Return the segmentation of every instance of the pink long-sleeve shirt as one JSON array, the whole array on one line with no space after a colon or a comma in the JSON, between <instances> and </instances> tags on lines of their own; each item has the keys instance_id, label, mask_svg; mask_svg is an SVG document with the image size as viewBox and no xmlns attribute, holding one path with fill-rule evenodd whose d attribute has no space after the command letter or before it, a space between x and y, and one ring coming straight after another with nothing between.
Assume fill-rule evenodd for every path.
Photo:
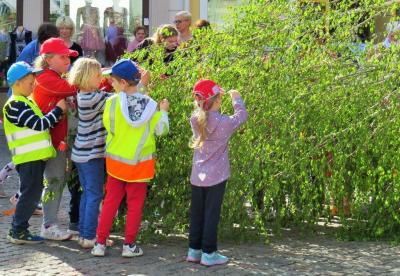
<instances>
[{"instance_id":1,"label":"pink long-sleeve shirt","mask_svg":"<svg viewBox=\"0 0 400 276\"><path fill-rule=\"evenodd\" d=\"M223 115L219 112L209 112L207 124L207 137L201 148L194 149L194 152L191 177L191 181L192 185L206 187L216 185L226 180L230 177L230 167L228 153L228 143L230 138L237 128L247 120L248 115L243 100L241 98L233 100L234 114L231 116ZM197 118L193 115L190 120L191 122L192 130L195 137L199 135Z\"/></svg>"}]
</instances>

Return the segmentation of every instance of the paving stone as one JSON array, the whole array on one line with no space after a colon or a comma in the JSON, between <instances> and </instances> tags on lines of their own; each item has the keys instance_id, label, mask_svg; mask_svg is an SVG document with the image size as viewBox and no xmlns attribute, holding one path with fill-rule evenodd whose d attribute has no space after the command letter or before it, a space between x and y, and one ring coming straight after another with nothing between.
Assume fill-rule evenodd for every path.
<instances>
[{"instance_id":1,"label":"paving stone","mask_svg":"<svg viewBox=\"0 0 400 276\"><path fill-rule=\"evenodd\" d=\"M226 275L372 275L400 275L400 261L398 257L400 253L400 248L383 242L343 242L324 235L302 238L290 236L271 241L269 245L259 244L220 244L221 251L232 259L228 265L208 268L197 264L189 264L184 261L187 247L187 240L171 238L156 244L142 244L145 255L137 258L127 259L121 257L121 246L122 234L116 233L113 237L117 243L112 248L108 248L106 258L95 258L90 255L90 250L81 250L76 241L59 242L47 241L43 244L19 246L8 243L6 237L12 218L0 215L0 275L61 275L65 276L74 275ZM68 223L68 209L69 193L65 189L59 215L60 224L65 227ZM10 159L3 132L0 129L0 166L5 165ZM5 189L10 196L18 190L18 178L15 172L7 182ZM33 217L30 221L32 231L39 234L42 217ZM7 198L0 198L0 211L11 208Z\"/></svg>"}]
</instances>

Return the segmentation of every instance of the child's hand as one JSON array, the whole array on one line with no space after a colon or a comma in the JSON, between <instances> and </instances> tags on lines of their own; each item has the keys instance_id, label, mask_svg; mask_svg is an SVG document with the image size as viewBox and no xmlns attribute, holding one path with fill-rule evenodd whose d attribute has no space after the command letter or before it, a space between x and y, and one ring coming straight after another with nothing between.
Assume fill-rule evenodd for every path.
<instances>
[{"instance_id":1,"label":"child's hand","mask_svg":"<svg viewBox=\"0 0 400 276\"><path fill-rule=\"evenodd\" d=\"M147 86L149 82L150 78L150 72L146 70L140 68L141 75L141 79L140 82L145 86Z\"/></svg>"},{"instance_id":2,"label":"child's hand","mask_svg":"<svg viewBox=\"0 0 400 276\"><path fill-rule=\"evenodd\" d=\"M65 99L62 99L55 105L59 107L63 110L63 114L65 114L66 113L68 109L67 104L65 101Z\"/></svg>"},{"instance_id":3,"label":"child's hand","mask_svg":"<svg viewBox=\"0 0 400 276\"><path fill-rule=\"evenodd\" d=\"M231 90L229 91L228 92L228 93L233 100L240 98L241 98L241 96L239 92L235 90Z\"/></svg>"},{"instance_id":4,"label":"child's hand","mask_svg":"<svg viewBox=\"0 0 400 276\"><path fill-rule=\"evenodd\" d=\"M160 110L163 111L168 112L169 108L169 101L167 99L163 99L160 103L159 106L160 104Z\"/></svg>"}]
</instances>

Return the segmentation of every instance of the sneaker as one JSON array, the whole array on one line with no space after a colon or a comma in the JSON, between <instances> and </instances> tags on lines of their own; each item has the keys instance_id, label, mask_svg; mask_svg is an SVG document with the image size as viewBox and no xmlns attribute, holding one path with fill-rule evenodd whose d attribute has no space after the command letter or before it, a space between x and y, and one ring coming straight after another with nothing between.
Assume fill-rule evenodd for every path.
<instances>
[{"instance_id":1,"label":"sneaker","mask_svg":"<svg viewBox=\"0 0 400 276\"><path fill-rule=\"evenodd\" d=\"M11 173L14 169L15 168L13 164L11 163L9 163L0 170L0 183L4 183L5 182L7 178L9 178Z\"/></svg>"},{"instance_id":2,"label":"sneaker","mask_svg":"<svg viewBox=\"0 0 400 276\"><path fill-rule=\"evenodd\" d=\"M16 194L12 196L9 200L11 204L11 205L15 207L17 205L18 199L18 194Z\"/></svg>"},{"instance_id":3,"label":"sneaker","mask_svg":"<svg viewBox=\"0 0 400 276\"><path fill-rule=\"evenodd\" d=\"M72 236L72 235L66 232L59 229L58 227L59 226L55 224L46 228L44 225L42 225L41 230L41 236L46 239L53 240L58 240L60 241L65 240L69 240Z\"/></svg>"},{"instance_id":4,"label":"sneaker","mask_svg":"<svg viewBox=\"0 0 400 276\"><path fill-rule=\"evenodd\" d=\"M85 249L90 249L94 247L96 242L96 239L95 238L91 240L89 239L83 239L82 244L81 242L81 247Z\"/></svg>"},{"instance_id":5,"label":"sneaker","mask_svg":"<svg viewBox=\"0 0 400 276\"><path fill-rule=\"evenodd\" d=\"M195 249L189 248L188 253L186 259L186 261L190 262L199 263L201 260L202 252L201 250L197 250Z\"/></svg>"},{"instance_id":6,"label":"sneaker","mask_svg":"<svg viewBox=\"0 0 400 276\"><path fill-rule=\"evenodd\" d=\"M227 263L229 259L227 257L220 254L215 251L215 252L209 254L205 253L202 253L201 258L200 264L207 266L221 265Z\"/></svg>"},{"instance_id":7,"label":"sneaker","mask_svg":"<svg viewBox=\"0 0 400 276\"><path fill-rule=\"evenodd\" d=\"M91 249L91 253L93 256L97 256L101 257L105 255L105 253L106 245L101 244L96 242L92 250Z\"/></svg>"},{"instance_id":8,"label":"sneaker","mask_svg":"<svg viewBox=\"0 0 400 276\"><path fill-rule=\"evenodd\" d=\"M143 250L138 246L134 243L125 245L124 243L122 253L122 257L135 257L143 255Z\"/></svg>"},{"instance_id":9,"label":"sneaker","mask_svg":"<svg viewBox=\"0 0 400 276\"><path fill-rule=\"evenodd\" d=\"M79 235L79 223L70 223L67 232L68 233L72 235Z\"/></svg>"},{"instance_id":10,"label":"sneaker","mask_svg":"<svg viewBox=\"0 0 400 276\"><path fill-rule=\"evenodd\" d=\"M38 207L34 210L33 215L40 216L44 215L43 214L43 212L42 208Z\"/></svg>"},{"instance_id":11,"label":"sneaker","mask_svg":"<svg viewBox=\"0 0 400 276\"><path fill-rule=\"evenodd\" d=\"M2 183L1 179L0 181L0 198L4 198L8 197L4 190L4 183Z\"/></svg>"},{"instance_id":12,"label":"sneaker","mask_svg":"<svg viewBox=\"0 0 400 276\"><path fill-rule=\"evenodd\" d=\"M41 243L45 240L41 237L36 235L33 235L27 230L20 232L15 232L12 230L10 230L7 236L8 241L9 241L14 244L36 244Z\"/></svg>"},{"instance_id":13,"label":"sneaker","mask_svg":"<svg viewBox=\"0 0 400 276\"><path fill-rule=\"evenodd\" d=\"M84 238L80 237L78 239L78 245L82 246Z\"/></svg>"}]
</instances>

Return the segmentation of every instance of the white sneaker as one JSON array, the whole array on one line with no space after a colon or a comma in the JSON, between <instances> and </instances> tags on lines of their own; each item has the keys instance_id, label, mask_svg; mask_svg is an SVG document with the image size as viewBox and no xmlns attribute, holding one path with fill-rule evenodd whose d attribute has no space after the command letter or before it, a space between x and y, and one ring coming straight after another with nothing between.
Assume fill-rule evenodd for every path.
<instances>
[{"instance_id":1,"label":"white sneaker","mask_svg":"<svg viewBox=\"0 0 400 276\"><path fill-rule=\"evenodd\" d=\"M143 255L143 250L138 246L134 243L126 246L124 243L122 253L122 257L135 257Z\"/></svg>"},{"instance_id":2,"label":"white sneaker","mask_svg":"<svg viewBox=\"0 0 400 276\"><path fill-rule=\"evenodd\" d=\"M60 230L58 227L58 225L54 224L47 228L46 229L44 225L42 225L41 230L41 236L46 239L51 240L57 240L61 241L64 240L68 240L73 236L65 231Z\"/></svg>"},{"instance_id":3,"label":"white sneaker","mask_svg":"<svg viewBox=\"0 0 400 276\"><path fill-rule=\"evenodd\" d=\"M78 245L82 246L84 239L85 238L79 237L78 240Z\"/></svg>"},{"instance_id":4,"label":"white sneaker","mask_svg":"<svg viewBox=\"0 0 400 276\"><path fill-rule=\"evenodd\" d=\"M79 231L76 231L74 230L69 229L65 232L72 236L77 235L79 235Z\"/></svg>"},{"instance_id":5,"label":"white sneaker","mask_svg":"<svg viewBox=\"0 0 400 276\"><path fill-rule=\"evenodd\" d=\"M94 247L96 242L96 239L88 240L90 239L83 239L82 244L81 242L81 247L85 249L89 249Z\"/></svg>"},{"instance_id":6,"label":"white sneaker","mask_svg":"<svg viewBox=\"0 0 400 276\"><path fill-rule=\"evenodd\" d=\"M92 250L91 249L91 253L93 256L97 256L101 257L105 255L105 253L106 245L101 244L96 242Z\"/></svg>"}]
</instances>

